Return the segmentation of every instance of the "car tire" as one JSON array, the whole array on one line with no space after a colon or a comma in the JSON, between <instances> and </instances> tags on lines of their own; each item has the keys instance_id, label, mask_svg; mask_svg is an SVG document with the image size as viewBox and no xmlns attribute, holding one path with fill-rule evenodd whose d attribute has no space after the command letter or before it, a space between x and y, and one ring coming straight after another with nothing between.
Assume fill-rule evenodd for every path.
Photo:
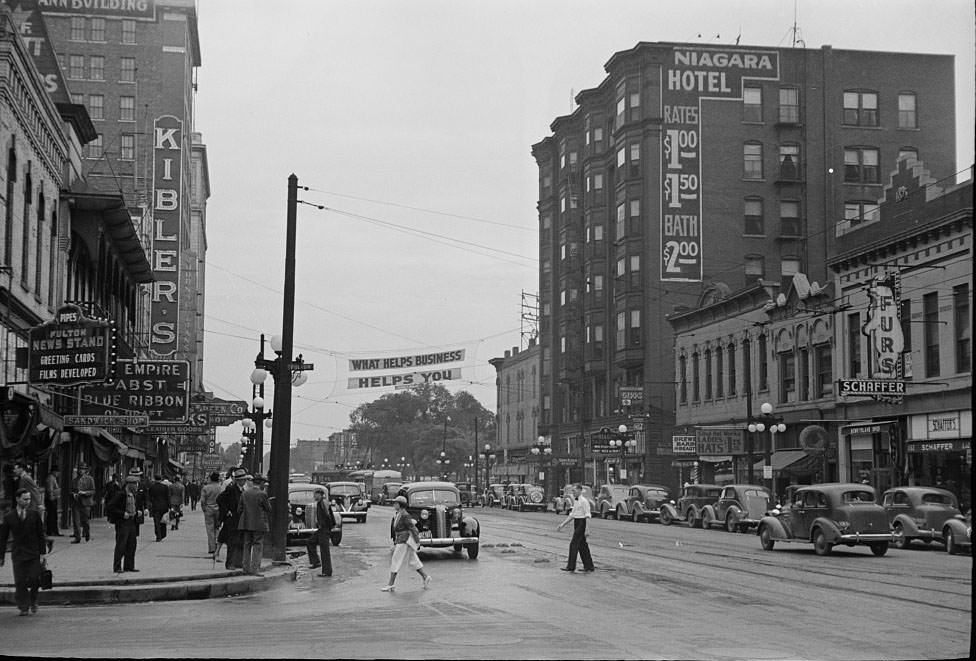
<instances>
[{"instance_id":1,"label":"car tire","mask_svg":"<svg viewBox=\"0 0 976 661\"><path fill-rule=\"evenodd\" d=\"M772 538L768 527L763 526L760 531L759 535L762 549L766 551L770 551L774 549L775 542Z\"/></svg>"},{"instance_id":2,"label":"car tire","mask_svg":"<svg viewBox=\"0 0 976 661\"><path fill-rule=\"evenodd\" d=\"M880 557L884 556L887 552L889 547L889 542L882 542L880 543L875 543L870 545L870 548L874 556Z\"/></svg>"},{"instance_id":3,"label":"car tire","mask_svg":"<svg viewBox=\"0 0 976 661\"><path fill-rule=\"evenodd\" d=\"M739 524L731 513L726 516L725 527L726 531L730 533L734 533L739 531Z\"/></svg>"},{"instance_id":4,"label":"car tire","mask_svg":"<svg viewBox=\"0 0 976 661\"><path fill-rule=\"evenodd\" d=\"M468 544L466 548L468 557L471 561L477 559L480 550L478 541L472 544Z\"/></svg>"},{"instance_id":5,"label":"car tire","mask_svg":"<svg viewBox=\"0 0 976 661\"><path fill-rule=\"evenodd\" d=\"M631 520L635 523L639 523L643 521L647 522L648 520L644 515L641 509L635 507L631 516Z\"/></svg>"},{"instance_id":6,"label":"car tire","mask_svg":"<svg viewBox=\"0 0 976 661\"><path fill-rule=\"evenodd\" d=\"M695 515L694 510L689 509L685 517L688 524L690 528L697 528L701 527L701 521Z\"/></svg>"},{"instance_id":7,"label":"car tire","mask_svg":"<svg viewBox=\"0 0 976 661\"><path fill-rule=\"evenodd\" d=\"M945 531L944 538L945 550L949 555L953 555L957 553L958 549L954 536L952 529L947 528Z\"/></svg>"},{"instance_id":8,"label":"car tire","mask_svg":"<svg viewBox=\"0 0 976 661\"><path fill-rule=\"evenodd\" d=\"M703 514L701 518L701 527L707 530L711 528L714 521L713 517L710 511L706 510Z\"/></svg>"},{"instance_id":9,"label":"car tire","mask_svg":"<svg viewBox=\"0 0 976 661\"><path fill-rule=\"evenodd\" d=\"M902 523L894 523L892 534L893 538L893 543L896 548L901 550L907 548L910 544L911 538L906 535Z\"/></svg>"},{"instance_id":10,"label":"car tire","mask_svg":"<svg viewBox=\"0 0 976 661\"><path fill-rule=\"evenodd\" d=\"M669 526L673 521L672 517L669 511L663 508L661 508L659 516L659 521L662 525Z\"/></svg>"},{"instance_id":11,"label":"car tire","mask_svg":"<svg viewBox=\"0 0 976 661\"><path fill-rule=\"evenodd\" d=\"M518 511L520 512L524 512L525 510L525 504L522 502L520 502L518 506Z\"/></svg>"},{"instance_id":12,"label":"car tire","mask_svg":"<svg viewBox=\"0 0 976 661\"><path fill-rule=\"evenodd\" d=\"M813 539L814 550L817 555L826 556L831 553L833 545L827 542L825 534L821 529L817 529L814 534L814 541Z\"/></svg>"},{"instance_id":13,"label":"car tire","mask_svg":"<svg viewBox=\"0 0 976 661\"><path fill-rule=\"evenodd\" d=\"M601 518L605 520L609 518L609 509L607 508L601 508Z\"/></svg>"}]
</instances>

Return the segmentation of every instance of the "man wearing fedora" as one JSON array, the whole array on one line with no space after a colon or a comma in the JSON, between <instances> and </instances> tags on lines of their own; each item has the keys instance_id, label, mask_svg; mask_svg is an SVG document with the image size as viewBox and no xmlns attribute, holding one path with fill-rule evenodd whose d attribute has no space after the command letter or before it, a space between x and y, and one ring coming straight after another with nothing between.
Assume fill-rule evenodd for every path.
<instances>
[{"instance_id":1,"label":"man wearing fedora","mask_svg":"<svg viewBox=\"0 0 976 661\"><path fill-rule=\"evenodd\" d=\"M238 530L238 510L247 474L243 468L235 468L232 472L232 482L226 486L217 499L222 525L218 541L227 545L227 554L225 564L225 568L229 570L243 568L243 541Z\"/></svg>"},{"instance_id":2,"label":"man wearing fedora","mask_svg":"<svg viewBox=\"0 0 976 661\"><path fill-rule=\"evenodd\" d=\"M72 543L80 543L83 533L86 542L90 540L90 519L91 511L94 501L95 485L94 480L89 473L89 467L83 461L77 465L77 475L72 484L73 538Z\"/></svg>"},{"instance_id":3,"label":"man wearing fedora","mask_svg":"<svg viewBox=\"0 0 976 661\"><path fill-rule=\"evenodd\" d=\"M238 529L243 545L243 567L245 574L254 575L261 575L261 562L263 554L263 539L269 528L269 522L271 514L271 508L268 496L261 487L266 481L263 475L257 474L252 477L247 475L245 487L240 499L238 507L239 522Z\"/></svg>"},{"instance_id":4,"label":"man wearing fedora","mask_svg":"<svg viewBox=\"0 0 976 661\"><path fill-rule=\"evenodd\" d=\"M168 515L170 504L170 494L169 487L164 481L162 475L156 474L153 482L150 486L148 492L149 508L153 521L156 541L159 542L166 538L167 531L167 523L164 518Z\"/></svg>"},{"instance_id":5,"label":"man wearing fedora","mask_svg":"<svg viewBox=\"0 0 976 661\"><path fill-rule=\"evenodd\" d=\"M139 486L142 470L136 467L131 469L126 477L124 488L115 495L106 507L107 520L115 525L116 537L113 559L113 569L116 573L140 571L135 566L135 557L139 528L144 519L145 504Z\"/></svg>"},{"instance_id":6,"label":"man wearing fedora","mask_svg":"<svg viewBox=\"0 0 976 661\"><path fill-rule=\"evenodd\" d=\"M45 536L43 520L39 512L30 508L32 497L30 490L22 486L15 493L16 506L0 520L0 566L4 565L8 539L11 540L11 553L15 590L15 600L21 616L37 612L37 594L39 587L39 577L42 569L41 558L46 552Z\"/></svg>"}]
</instances>

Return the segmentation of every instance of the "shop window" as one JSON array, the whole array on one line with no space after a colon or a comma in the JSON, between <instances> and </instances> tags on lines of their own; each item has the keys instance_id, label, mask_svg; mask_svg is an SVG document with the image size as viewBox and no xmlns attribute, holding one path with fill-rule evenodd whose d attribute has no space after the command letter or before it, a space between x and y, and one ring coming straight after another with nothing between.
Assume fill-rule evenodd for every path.
<instances>
[{"instance_id":1,"label":"shop window","mask_svg":"<svg viewBox=\"0 0 976 661\"><path fill-rule=\"evenodd\" d=\"M938 299L938 292L933 292L923 296L923 330L925 354L925 371L926 377L937 377L940 373L940 350L939 341L940 329Z\"/></svg>"},{"instance_id":2,"label":"shop window","mask_svg":"<svg viewBox=\"0 0 976 661\"><path fill-rule=\"evenodd\" d=\"M953 287L954 333L956 373L966 373L971 372L971 318L970 311L971 307L969 301L970 294L968 282Z\"/></svg>"},{"instance_id":3,"label":"shop window","mask_svg":"<svg viewBox=\"0 0 976 661\"><path fill-rule=\"evenodd\" d=\"M762 96L762 88L757 86L746 86L743 90L743 122L753 122L758 123L763 121Z\"/></svg>"},{"instance_id":4,"label":"shop window","mask_svg":"<svg viewBox=\"0 0 976 661\"><path fill-rule=\"evenodd\" d=\"M744 199L744 234L760 236L765 234L764 228L763 207L763 202L762 198L754 197Z\"/></svg>"},{"instance_id":5,"label":"shop window","mask_svg":"<svg viewBox=\"0 0 976 661\"><path fill-rule=\"evenodd\" d=\"M876 92L862 91L844 91L843 96L843 121L844 125L861 126L879 126L878 107L878 96Z\"/></svg>"},{"instance_id":6,"label":"shop window","mask_svg":"<svg viewBox=\"0 0 976 661\"><path fill-rule=\"evenodd\" d=\"M785 87L779 89L779 122L786 124L796 124L800 122L799 111L799 90L796 88Z\"/></svg>"},{"instance_id":7,"label":"shop window","mask_svg":"<svg viewBox=\"0 0 976 661\"><path fill-rule=\"evenodd\" d=\"M898 127L904 129L917 129L916 97L915 93L906 93L898 94Z\"/></svg>"},{"instance_id":8,"label":"shop window","mask_svg":"<svg viewBox=\"0 0 976 661\"><path fill-rule=\"evenodd\" d=\"M847 315L847 333L848 355L848 378L858 378L862 373L861 350L860 313L854 312Z\"/></svg>"},{"instance_id":9,"label":"shop window","mask_svg":"<svg viewBox=\"0 0 976 661\"><path fill-rule=\"evenodd\" d=\"M844 183L875 184L879 183L879 149L872 147L850 147L844 149Z\"/></svg>"},{"instance_id":10,"label":"shop window","mask_svg":"<svg viewBox=\"0 0 976 661\"><path fill-rule=\"evenodd\" d=\"M762 143L745 143L743 149L743 178L750 180L761 180L763 177L763 168Z\"/></svg>"}]
</instances>

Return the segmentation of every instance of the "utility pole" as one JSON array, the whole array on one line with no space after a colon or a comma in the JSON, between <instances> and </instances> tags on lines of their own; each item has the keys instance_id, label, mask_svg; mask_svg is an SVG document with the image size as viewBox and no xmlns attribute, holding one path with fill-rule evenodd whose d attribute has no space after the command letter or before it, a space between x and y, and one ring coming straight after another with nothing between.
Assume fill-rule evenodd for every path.
<instances>
[{"instance_id":1,"label":"utility pole","mask_svg":"<svg viewBox=\"0 0 976 661\"><path fill-rule=\"evenodd\" d=\"M298 177L292 173L288 178L285 271L282 323L282 349L276 365L277 373L275 380L274 409L269 476L269 488L272 499L271 535L272 561L286 562L286 542L289 512L288 498L289 453L291 406L291 371L293 348L295 293L295 274Z\"/></svg>"},{"instance_id":2,"label":"utility pole","mask_svg":"<svg viewBox=\"0 0 976 661\"><path fill-rule=\"evenodd\" d=\"M480 492L479 487L479 479L478 475L479 471L479 463L478 459L480 451L478 441L478 418L474 417L474 461L474 467L475 487L476 493Z\"/></svg>"}]
</instances>

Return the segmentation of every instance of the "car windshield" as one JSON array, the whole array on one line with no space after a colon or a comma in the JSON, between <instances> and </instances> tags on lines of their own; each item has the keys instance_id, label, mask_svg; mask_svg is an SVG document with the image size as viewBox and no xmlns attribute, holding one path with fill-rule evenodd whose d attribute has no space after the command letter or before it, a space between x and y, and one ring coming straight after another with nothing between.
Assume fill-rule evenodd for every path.
<instances>
[{"instance_id":1,"label":"car windshield","mask_svg":"<svg viewBox=\"0 0 976 661\"><path fill-rule=\"evenodd\" d=\"M858 490L854 491L847 491L842 494L842 502L847 503L871 503L875 502L875 498L873 492L862 490Z\"/></svg>"},{"instance_id":2,"label":"car windshield","mask_svg":"<svg viewBox=\"0 0 976 661\"><path fill-rule=\"evenodd\" d=\"M444 489L435 489L429 490L425 489L412 492L409 496L410 505L415 506L446 505L459 505L459 494L453 491Z\"/></svg>"},{"instance_id":3,"label":"car windshield","mask_svg":"<svg viewBox=\"0 0 976 661\"><path fill-rule=\"evenodd\" d=\"M314 490L298 489L289 491L289 498L292 502L296 503L309 502L314 500Z\"/></svg>"},{"instance_id":4,"label":"car windshield","mask_svg":"<svg viewBox=\"0 0 976 661\"><path fill-rule=\"evenodd\" d=\"M952 506L954 505L951 498L947 495L935 492L927 492L922 495L922 502L928 504L940 504L948 506Z\"/></svg>"},{"instance_id":5,"label":"car windshield","mask_svg":"<svg viewBox=\"0 0 976 661\"><path fill-rule=\"evenodd\" d=\"M646 493L648 497L657 498L665 498L669 495L665 490L655 489L648 489Z\"/></svg>"},{"instance_id":6,"label":"car windshield","mask_svg":"<svg viewBox=\"0 0 976 661\"><path fill-rule=\"evenodd\" d=\"M743 492L743 497L746 499L756 499L769 500L769 494L764 491L753 489L748 489Z\"/></svg>"},{"instance_id":7,"label":"car windshield","mask_svg":"<svg viewBox=\"0 0 976 661\"><path fill-rule=\"evenodd\" d=\"M385 485L386 490L388 491L397 491L401 487L401 483L389 483Z\"/></svg>"},{"instance_id":8,"label":"car windshield","mask_svg":"<svg viewBox=\"0 0 976 661\"><path fill-rule=\"evenodd\" d=\"M331 496L356 496L361 495L361 491L358 485L352 484L335 484L330 487L329 491Z\"/></svg>"}]
</instances>

